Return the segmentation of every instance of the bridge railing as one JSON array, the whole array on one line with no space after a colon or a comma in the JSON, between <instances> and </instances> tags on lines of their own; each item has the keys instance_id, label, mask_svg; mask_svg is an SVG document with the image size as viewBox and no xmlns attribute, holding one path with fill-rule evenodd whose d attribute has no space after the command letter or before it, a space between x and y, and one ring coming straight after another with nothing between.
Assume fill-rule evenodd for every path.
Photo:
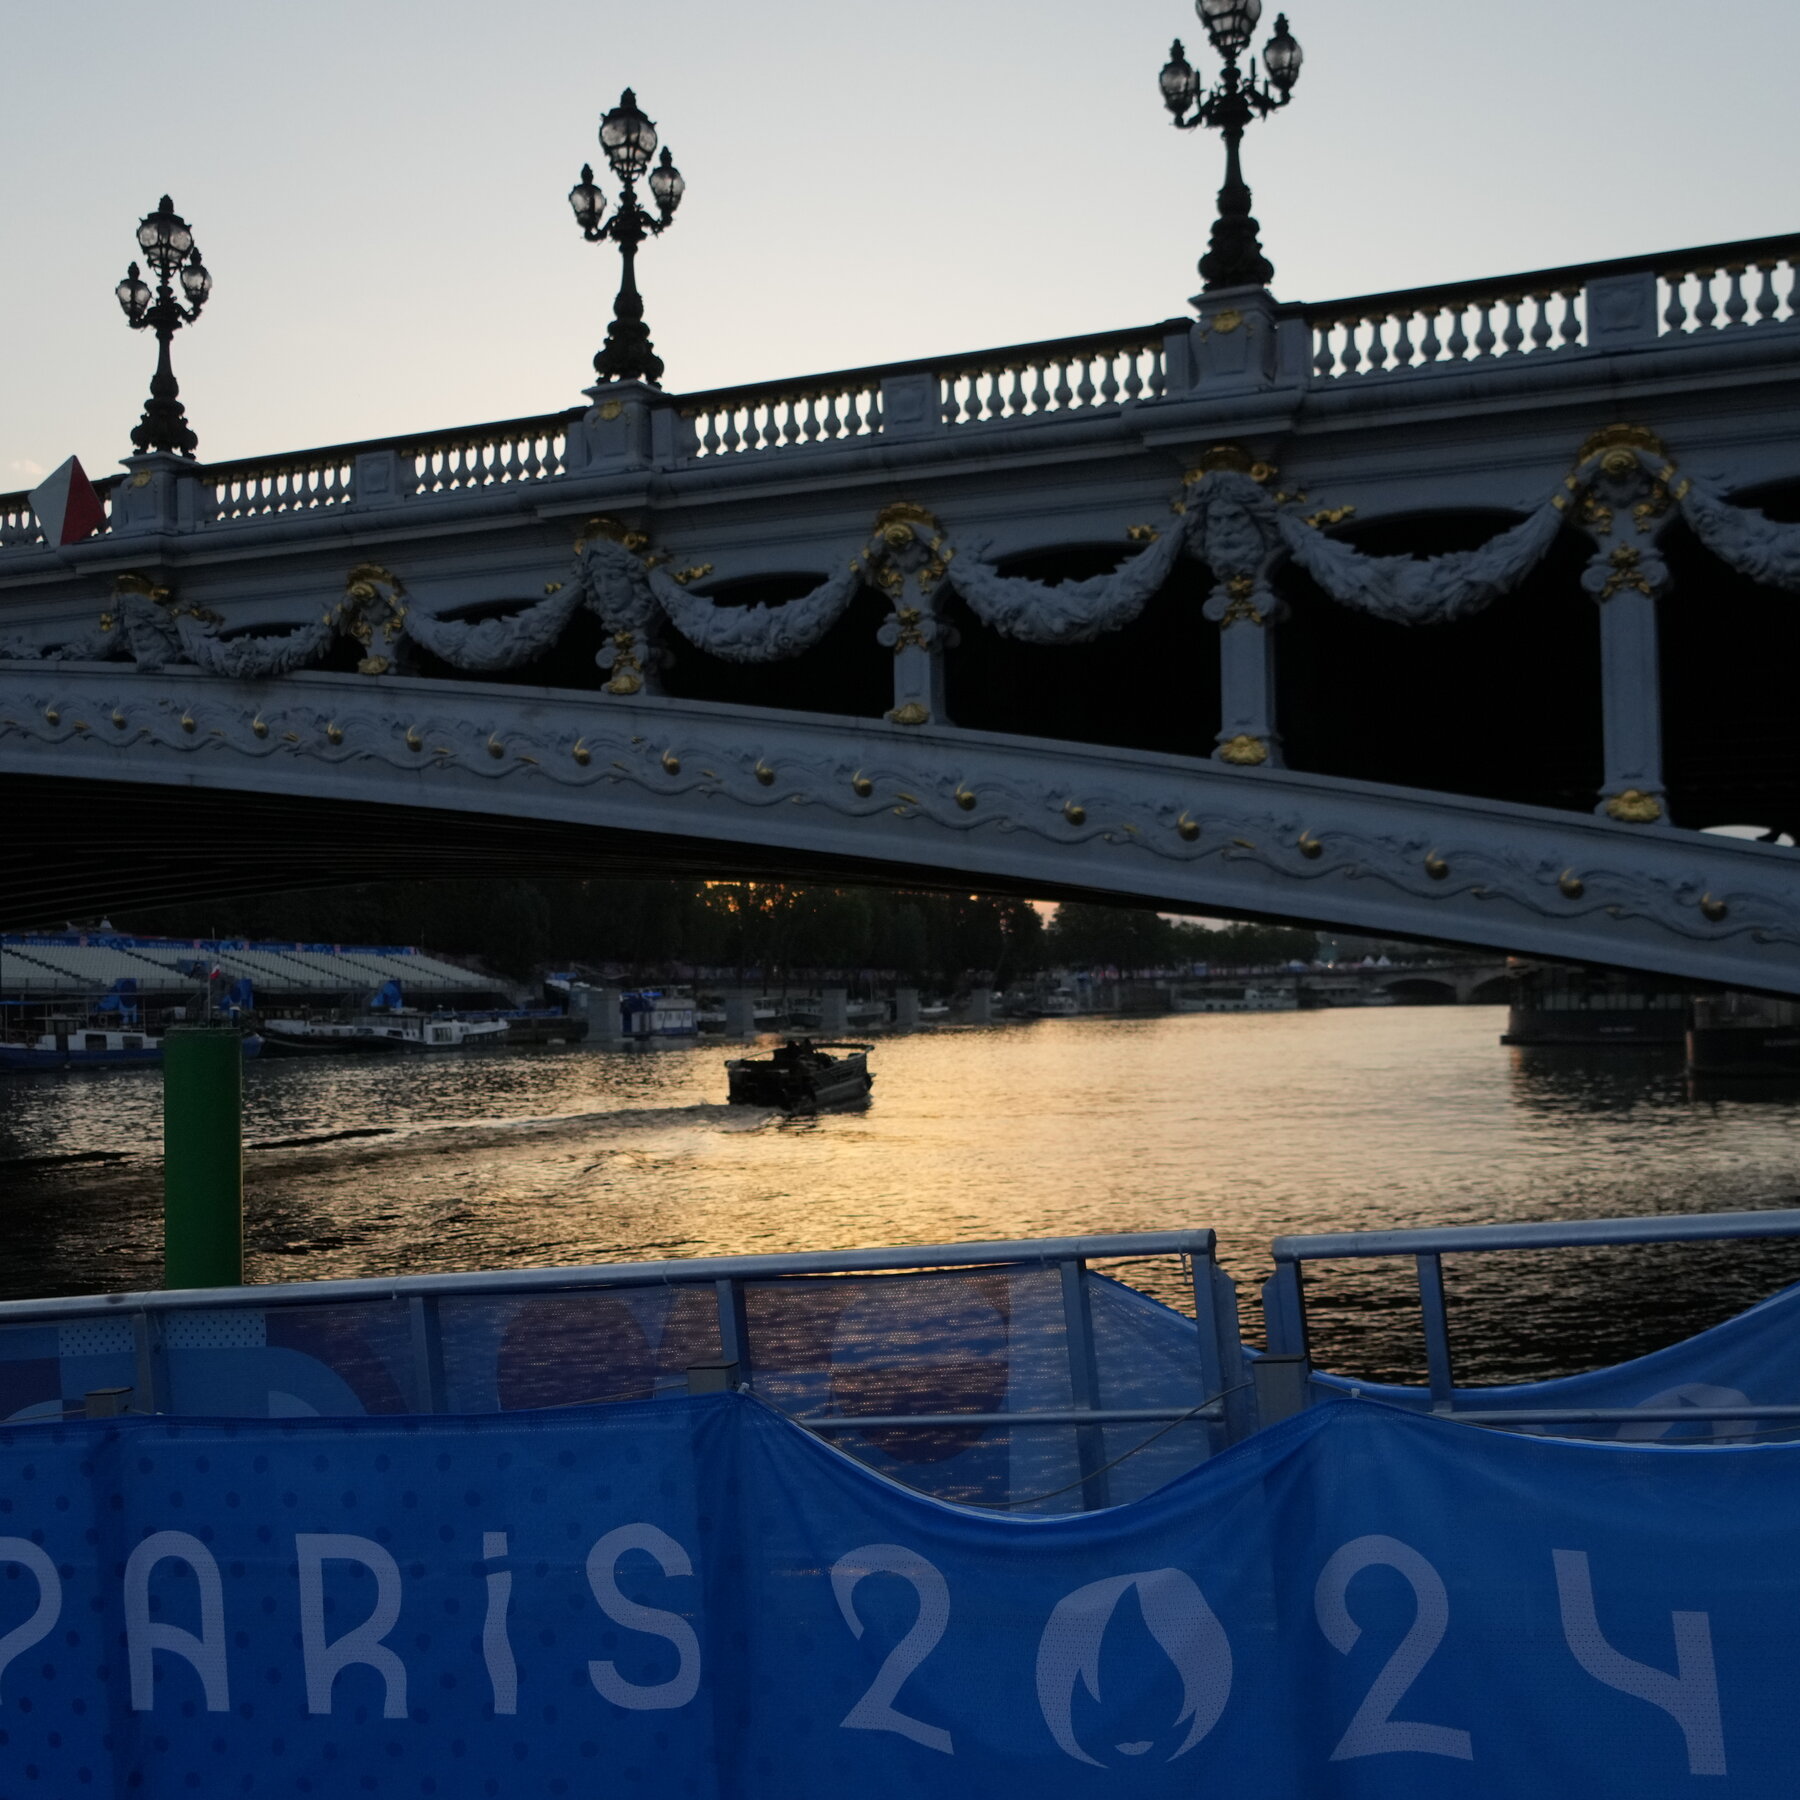
<instances>
[{"instance_id":1,"label":"bridge railing","mask_svg":"<svg viewBox=\"0 0 1800 1800\"><path fill-rule=\"evenodd\" d=\"M1618 295L1635 281L1642 284L1660 338L1685 337L1793 320L1800 315L1800 235L1786 234L1639 257L1558 267L1474 281L1310 303L1294 309L1306 319L1311 333L1313 376L1326 381L1598 346L1607 321L1595 316L1599 294Z\"/></svg>"},{"instance_id":2,"label":"bridge railing","mask_svg":"<svg viewBox=\"0 0 1800 1800\"><path fill-rule=\"evenodd\" d=\"M680 396L676 402L691 431L685 453L693 460L873 437L887 432L887 389L909 378L926 383L926 423L948 427L1112 407L1141 398L1160 398L1168 391L1164 339L1187 328L1187 321L1175 320L1115 331L828 373L803 379L746 385Z\"/></svg>"},{"instance_id":3,"label":"bridge railing","mask_svg":"<svg viewBox=\"0 0 1800 1800\"><path fill-rule=\"evenodd\" d=\"M1800 320L1800 233L1277 308L1280 317L1306 333L1311 384L1331 384L1462 366L1475 373L1501 362L1648 344L1696 341ZM661 401L677 414L672 466L1041 419L1098 417L1134 402L1180 398L1190 380L1186 363L1171 369L1171 345L1182 345L1193 321L1174 319L1119 330L668 396ZM570 444L583 408L525 418L194 467L203 485L196 523L202 526L530 484L580 472ZM43 541L27 494L0 495L0 550Z\"/></svg>"}]
</instances>

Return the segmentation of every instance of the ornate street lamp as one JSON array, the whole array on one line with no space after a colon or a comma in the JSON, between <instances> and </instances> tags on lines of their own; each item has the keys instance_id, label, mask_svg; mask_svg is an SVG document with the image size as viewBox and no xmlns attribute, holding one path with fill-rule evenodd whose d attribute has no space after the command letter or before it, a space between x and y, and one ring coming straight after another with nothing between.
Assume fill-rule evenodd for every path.
<instances>
[{"instance_id":1,"label":"ornate street lamp","mask_svg":"<svg viewBox=\"0 0 1800 1800\"><path fill-rule=\"evenodd\" d=\"M639 110L634 93L629 87L599 125L599 140L614 173L624 187L611 219L601 223L607 200L594 182L592 166L583 165L580 181L568 195L577 223L590 243L610 238L619 245L623 265L622 280L604 346L593 360L600 381L640 379L656 386L665 367L654 351L635 280L635 257L639 243L669 227L686 186L666 147L653 170L649 164L658 147L657 127ZM646 173L658 216L653 217L638 202L636 184Z\"/></svg>"},{"instance_id":2,"label":"ornate street lamp","mask_svg":"<svg viewBox=\"0 0 1800 1800\"><path fill-rule=\"evenodd\" d=\"M193 457L198 439L187 423L170 357L170 343L175 332L198 317L210 293L211 281L187 222L174 212L169 195L164 195L157 211L143 218L137 230L137 241L158 282L153 295L135 260L114 292L132 329L154 329L159 345L158 363L141 421L130 436L139 453L164 452ZM176 279L187 304L175 298Z\"/></svg>"},{"instance_id":3,"label":"ornate street lamp","mask_svg":"<svg viewBox=\"0 0 1800 1800\"><path fill-rule=\"evenodd\" d=\"M1290 32L1285 14L1278 15L1274 33L1263 49L1261 79L1252 58L1247 77L1239 72L1238 59L1249 44L1263 9L1263 0L1196 0L1196 10L1225 65L1219 84L1202 95L1199 76L1186 59L1182 43L1177 40L1159 78L1163 97L1177 127L1190 130L1202 125L1220 130L1227 146L1227 167L1208 252L1198 264L1206 289L1268 285L1274 272L1260 245L1257 222L1251 213L1251 191L1242 178L1238 151L1246 125L1288 104L1304 58L1299 44Z\"/></svg>"}]
</instances>

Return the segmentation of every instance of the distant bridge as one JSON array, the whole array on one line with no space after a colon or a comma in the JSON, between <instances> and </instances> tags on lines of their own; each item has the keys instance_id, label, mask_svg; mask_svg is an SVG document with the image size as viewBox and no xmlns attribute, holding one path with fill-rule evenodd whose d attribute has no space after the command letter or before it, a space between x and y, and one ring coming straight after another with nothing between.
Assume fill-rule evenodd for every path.
<instances>
[{"instance_id":1,"label":"distant bridge","mask_svg":"<svg viewBox=\"0 0 1800 1800\"><path fill-rule=\"evenodd\" d=\"M1506 960L1476 961L1461 958L1386 966L1353 964L1270 971L1220 969L1204 977L1177 980L1168 985L1182 994L1204 995L1209 989L1228 988L1240 993L1246 986L1292 988L1305 1004L1357 1004L1369 993L1389 994L1399 1001L1417 1003L1502 1004L1510 999L1511 977Z\"/></svg>"},{"instance_id":2,"label":"distant bridge","mask_svg":"<svg viewBox=\"0 0 1800 1800\"><path fill-rule=\"evenodd\" d=\"M612 383L585 410L211 466L164 454L128 458L100 537L52 548L20 495L0 500L0 774L7 781L0 923L29 926L104 907L376 876L660 870L903 881L1281 919L1800 993L1800 853L1773 840L1800 827L1800 753L1793 708L1800 517L1798 236L1304 306L1255 288L1203 295L1196 320L695 395Z\"/></svg>"}]
</instances>

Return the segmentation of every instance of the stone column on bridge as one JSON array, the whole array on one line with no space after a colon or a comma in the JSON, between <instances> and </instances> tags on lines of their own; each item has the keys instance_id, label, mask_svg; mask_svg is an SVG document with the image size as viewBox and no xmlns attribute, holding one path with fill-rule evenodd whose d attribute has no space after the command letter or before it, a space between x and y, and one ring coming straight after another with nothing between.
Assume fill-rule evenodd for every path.
<instances>
[{"instance_id":1,"label":"stone column on bridge","mask_svg":"<svg viewBox=\"0 0 1800 1800\"><path fill-rule=\"evenodd\" d=\"M1600 454L1600 467L1573 517L1596 546L1581 582L1600 606L1604 772L1598 813L1624 823L1649 824L1665 821L1657 606L1672 584L1657 544L1664 528L1677 514L1669 486L1675 470L1667 464L1655 475L1643 459L1667 456L1661 442L1640 426L1614 426L1598 434L1582 447L1581 460Z\"/></svg>"},{"instance_id":2,"label":"stone column on bridge","mask_svg":"<svg viewBox=\"0 0 1800 1800\"><path fill-rule=\"evenodd\" d=\"M917 987L901 986L896 988L894 998L894 1015L893 1022L896 1029L905 1030L916 1028L920 1021L920 996Z\"/></svg>"},{"instance_id":3,"label":"stone column on bridge","mask_svg":"<svg viewBox=\"0 0 1800 1800\"><path fill-rule=\"evenodd\" d=\"M1227 584L1228 597L1221 611L1221 721L1213 759L1246 766L1281 766L1280 742L1275 723L1274 649L1270 627L1274 622L1272 595L1256 595L1250 577L1235 577Z\"/></svg>"},{"instance_id":4,"label":"stone column on bridge","mask_svg":"<svg viewBox=\"0 0 1800 1800\"><path fill-rule=\"evenodd\" d=\"M755 1035L755 994L747 988L726 989L722 995L725 1015L725 1031L728 1036L745 1037Z\"/></svg>"},{"instance_id":5,"label":"stone column on bridge","mask_svg":"<svg viewBox=\"0 0 1800 1800\"><path fill-rule=\"evenodd\" d=\"M1603 796L1598 810L1607 816L1635 823L1652 823L1664 818L1660 695L1660 665L1656 593L1631 590L1601 602L1601 639L1604 764Z\"/></svg>"},{"instance_id":6,"label":"stone column on bridge","mask_svg":"<svg viewBox=\"0 0 1800 1800\"><path fill-rule=\"evenodd\" d=\"M847 990L842 987L823 987L819 990L820 1010L820 1034L827 1038L842 1038L848 1033L847 1002Z\"/></svg>"},{"instance_id":7,"label":"stone column on bridge","mask_svg":"<svg viewBox=\"0 0 1800 1800\"><path fill-rule=\"evenodd\" d=\"M866 574L893 606L878 634L879 641L891 649L894 657L894 705L886 716L891 723L907 726L944 722L944 654L954 641L954 631L939 620L936 610L940 586L954 551L948 548L939 521L924 508L910 503L897 503L882 510L875 522L875 550Z\"/></svg>"}]
</instances>

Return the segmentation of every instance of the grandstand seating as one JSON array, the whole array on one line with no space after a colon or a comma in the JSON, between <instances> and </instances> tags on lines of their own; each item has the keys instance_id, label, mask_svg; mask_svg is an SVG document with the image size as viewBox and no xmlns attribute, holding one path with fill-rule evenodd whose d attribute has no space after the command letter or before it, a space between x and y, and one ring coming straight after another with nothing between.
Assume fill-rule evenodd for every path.
<instances>
[{"instance_id":1,"label":"grandstand seating","mask_svg":"<svg viewBox=\"0 0 1800 1800\"><path fill-rule=\"evenodd\" d=\"M192 993L201 979L189 971L197 962L218 967L228 981L247 976L259 997L359 1003L390 979L397 980L408 1000L435 1001L487 991L491 984L447 961L399 948L360 947L348 953L270 944L243 945L109 937L103 943L83 943L78 934L0 938L0 992L21 995L104 995L121 979L133 979L141 992Z\"/></svg>"}]
</instances>

